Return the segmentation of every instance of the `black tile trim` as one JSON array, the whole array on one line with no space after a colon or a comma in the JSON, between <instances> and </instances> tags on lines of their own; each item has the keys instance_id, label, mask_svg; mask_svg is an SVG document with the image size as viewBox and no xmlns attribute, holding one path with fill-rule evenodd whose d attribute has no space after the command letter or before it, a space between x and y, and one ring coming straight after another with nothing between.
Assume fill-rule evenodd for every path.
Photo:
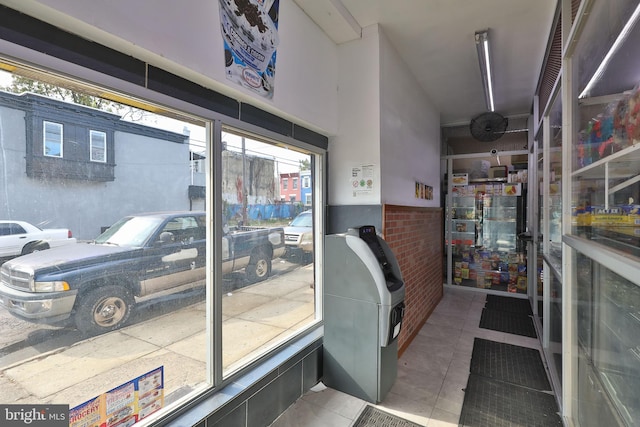
<instances>
[{"instance_id":1,"label":"black tile trim","mask_svg":"<svg viewBox=\"0 0 640 427\"><path fill-rule=\"evenodd\" d=\"M239 102L231 98L200 85L156 67L148 65L148 80L147 87L150 89L210 110L237 119L239 118Z\"/></svg>"},{"instance_id":2,"label":"black tile trim","mask_svg":"<svg viewBox=\"0 0 640 427\"><path fill-rule=\"evenodd\" d=\"M299 141L307 143L325 150L328 148L328 138L325 136L293 123L293 138Z\"/></svg>"},{"instance_id":3,"label":"black tile trim","mask_svg":"<svg viewBox=\"0 0 640 427\"><path fill-rule=\"evenodd\" d=\"M139 85L143 86L145 81L145 63L132 57L97 43L87 40L58 28L52 25L4 6L0 6L0 38L11 42L96 71Z\"/></svg>"},{"instance_id":4,"label":"black tile trim","mask_svg":"<svg viewBox=\"0 0 640 427\"><path fill-rule=\"evenodd\" d=\"M242 103L240 110L240 120L289 137L293 137L293 123L275 115L255 107L249 104Z\"/></svg>"}]
</instances>

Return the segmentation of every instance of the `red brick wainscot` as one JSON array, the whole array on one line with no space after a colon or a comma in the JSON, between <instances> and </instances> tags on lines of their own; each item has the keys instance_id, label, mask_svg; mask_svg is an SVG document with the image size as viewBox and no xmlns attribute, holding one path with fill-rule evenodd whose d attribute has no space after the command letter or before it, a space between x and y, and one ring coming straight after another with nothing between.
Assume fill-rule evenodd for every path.
<instances>
[{"instance_id":1,"label":"red brick wainscot","mask_svg":"<svg viewBox=\"0 0 640 427\"><path fill-rule=\"evenodd\" d=\"M435 308L443 296L443 208L437 208L383 205L383 227L382 234L394 253L398 261L405 285L405 314L402 330L398 339L399 356L404 352Z\"/></svg>"}]
</instances>

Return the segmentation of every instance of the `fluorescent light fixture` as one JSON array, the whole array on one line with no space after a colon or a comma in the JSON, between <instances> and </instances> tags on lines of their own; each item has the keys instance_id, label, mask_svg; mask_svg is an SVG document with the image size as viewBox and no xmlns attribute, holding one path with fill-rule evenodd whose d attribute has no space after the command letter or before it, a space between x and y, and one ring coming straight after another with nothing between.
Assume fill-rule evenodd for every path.
<instances>
[{"instance_id":1,"label":"fluorescent light fixture","mask_svg":"<svg viewBox=\"0 0 640 427\"><path fill-rule=\"evenodd\" d=\"M478 57L483 84L487 109L493 112L495 110L493 94L493 90L492 73L490 60L489 47L488 30L480 31L475 33L475 39Z\"/></svg>"},{"instance_id":2,"label":"fluorescent light fixture","mask_svg":"<svg viewBox=\"0 0 640 427\"><path fill-rule=\"evenodd\" d=\"M618 50L632 29L640 15L640 4L639 4L623 28L592 77L589 81L585 88L579 96L579 98L585 98L594 86L601 78L604 71L614 55Z\"/></svg>"}]
</instances>

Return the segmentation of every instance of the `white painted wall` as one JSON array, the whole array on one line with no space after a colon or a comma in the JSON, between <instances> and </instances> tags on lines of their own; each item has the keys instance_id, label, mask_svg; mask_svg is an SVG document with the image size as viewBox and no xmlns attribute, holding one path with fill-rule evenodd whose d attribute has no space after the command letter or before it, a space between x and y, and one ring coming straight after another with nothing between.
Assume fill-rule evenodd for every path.
<instances>
[{"instance_id":1,"label":"white painted wall","mask_svg":"<svg viewBox=\"0 0 640 427\"><path fill-rule=\"evenodd\" d=\"M275 90L273 100L266 100L227 80L224 73L224 53L217 0L190 0L186 1L166 0L2 0L5 5L87 38L128 54L239 100L256 106L328 135L337 133L337 53L335 45L292 0L280 0L279 32L280 42L277 52Z\"/></svg>"},{"instance_id":2,"label":"white painted wall","mask_svg":"<svg viewBox=\"0 0 640 427\"><path fill-rule=\"evenodd\" d=\"M379 27L375 25L363 29L363 39L338 46L340 69L338 102L339 118L338 135L329 142L329 205L344 205L393 204L408 206L440 206L440 130L439 113L418 86L417 82ZM371 194L354 194L351 184L351 167L366 164L374 165L374 188ZM415 198L415 181L432 186L434 190L433 201Z\"/></svg>"},{"instance_id":3,"label":"white painted wall","mask_svg":"<svg viewBox=\"0 0 640 427\"><path fill-rule=\"evenodd\" d=\"M382 184L381 197L383 204L394 204L406 206L421 206L436 207L440 205L440 114L419 87L416 80L382 31L380 35L380 147ZM433 200L415 198L415 185L416 181L433 187Z\"/></svg>"},{"instance_id":4,"label":"white painted wall","mask_svg":"<svg viewBox=\"0 0 640 427\"><path fill-rule=\"evenodd\" d=\"M362 39L346 43L338 46L338 56L340 67L338 82L338 135L329 141L329 173L328 196L330 205L355 205L380 204L380 134L379 119L380 115L379 102L380 98L379 87L380 74L379 57L378 26L363 28ZM353 194L351 168L364 165L374 165L374 189L370 194L362 193Z\"/></svg>"}]
</instances>

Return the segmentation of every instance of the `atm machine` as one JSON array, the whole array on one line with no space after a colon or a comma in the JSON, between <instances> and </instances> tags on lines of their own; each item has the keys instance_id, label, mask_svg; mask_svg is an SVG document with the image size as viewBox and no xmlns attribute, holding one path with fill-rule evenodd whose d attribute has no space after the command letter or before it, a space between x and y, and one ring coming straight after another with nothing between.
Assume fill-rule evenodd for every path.
<instances>
[{"instance_id":1,"label":"atm machine","mask_svg":"<svg viewBox=\"0 0 640 427\"><path fill-rule=\"evenodd\" d=\"M377 234L374 225L349 229L346 233L325 236L324 295L323 381L327 386L373 403L382 402L395 381L397 374L398 349L397 338L401 329L404 312L405 287L396 258L385 241Z\"/></svg>"}]
</instances>

